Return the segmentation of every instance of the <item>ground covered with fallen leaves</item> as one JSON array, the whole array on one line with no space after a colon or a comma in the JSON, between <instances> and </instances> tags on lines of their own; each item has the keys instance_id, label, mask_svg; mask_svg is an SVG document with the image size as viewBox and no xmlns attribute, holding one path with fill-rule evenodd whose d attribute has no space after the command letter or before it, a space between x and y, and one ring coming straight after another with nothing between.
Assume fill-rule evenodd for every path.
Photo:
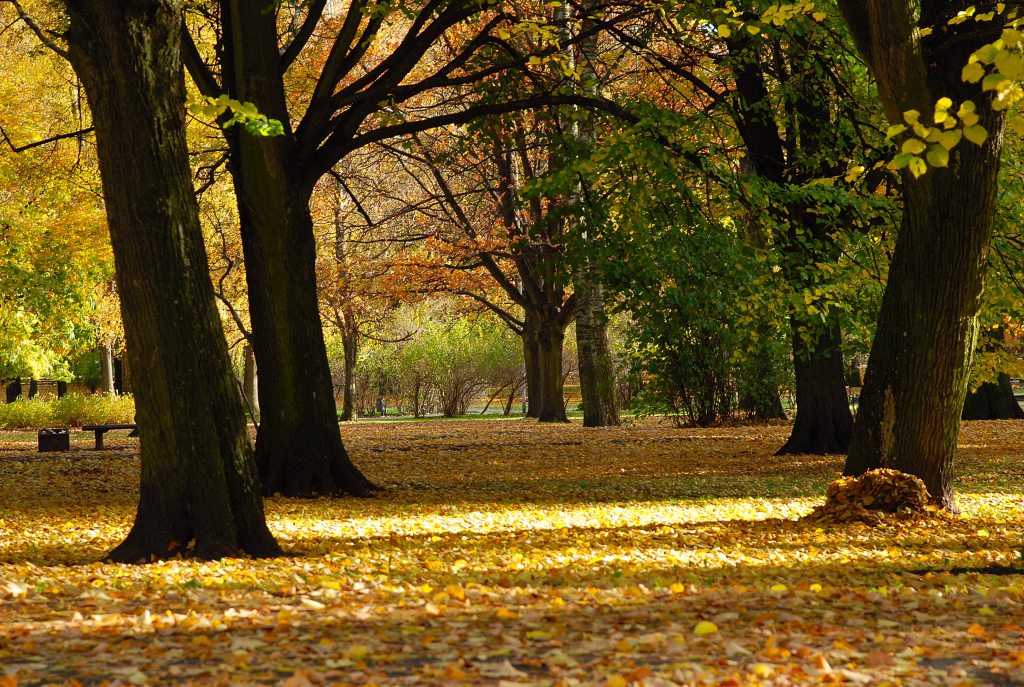
<instances>
[{"instance_id":1,"label":"ground covered with fallen leaves","mask_svg":"<svg viewBox=\"0 0 1024 687\"><path fill-rule=\"evenodd\" d=\"M139 466L136 440L108 434L109 450L93 452L91 433L75 436L71 452L37 454L33 434L0 433L0 686L54 684L498 685L647 685L967 685L1024 686L1024 433L1024 421L965 423L958 455L960 517L839 524L799 520L823 502L827 484L840 475L842 457L773 457L788 428L678 429L651 419L612 430L493 421L346 424L342 430L355 463L389 492L376 499L268 500L268 521L290 556L275 560L169 561L140 567L96 563L127 534L136 504Z\"/></svg>"}]
</instances>

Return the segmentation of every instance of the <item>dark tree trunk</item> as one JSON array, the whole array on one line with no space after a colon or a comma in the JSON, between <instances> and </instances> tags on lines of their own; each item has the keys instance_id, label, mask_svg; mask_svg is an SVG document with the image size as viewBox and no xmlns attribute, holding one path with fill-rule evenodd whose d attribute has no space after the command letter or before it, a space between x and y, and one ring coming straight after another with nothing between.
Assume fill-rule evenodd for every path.
<instances>
[{"instance_id":1,"label":"dark tree trunk","mask_svg":"<svg viewBox=\"0 0 1024 687\"><path fill-rule=\"evenodd\" d=\"M67 395L68 390L68 383L63 381L57 381L57 397L62 398Z\"/></svg>"},{"instance_id":2,"label":"dark tree trunk","mask_svg":"<svg viewBox=\"0 0 1024 687\"><path fill-rule=\"evenodd\" d=\"M367 496L374 487L351 462L341 439L317 299L315 264L315 239L308 205L311 188L298 188L296 180L309 176L295 167L298 157L284 98L275 26L275 13L267 11L267 4L254 0L226 0L221 4L226 29L225 78L232 96L255 103L263 114L280 120L286 127L285 136L259 137L237 129L233 132L231 164L238 202L253 332L252 339L259 368L261 421L256 442L256 455L264 493L297 496L346 493Z\"/></svg>"},{"instance_id":3,"label":"dark tree trunk","mask_svg":"<svg viewBox=\"0 0 1024 687\"><path fill-rule=\"evenodd\" d=\"M68 0L70 56L90 100L129 355L140 381L136 399L142 436L140 497L135 523L126 540L108 555L113 561L138 562L182 554L211 559L234 555L271 556L282 553L266 526L255 466L211 284L188 160L184 116L185 91L180 52L181 4L172 0Z\"/></svg>"},{"instance_id":4,"label":"dark tree trunk","mask_svg":"<svg viewBox=\"0 0 1024 687\"><path fill-rule=\"evenodd\" d=\"M38 394L38 382L35 378L31 378L29 384L28 398L30 399L35 398Z\"/></svg>"},{"instance_id":5,"label":"dark tree trunk","mask_svg":"<svg viewBox=\"0 0 1024 687\"><path fill-rule=\"evenodd\" d=\"M821 331L816 338L809 341L800 331L806 331L806 323L793 322L793 351L797 410L791 435L785 445L777 451L775 455L798 454L845 454L849 448L853 419L846 390L841 349L841 337L839 325L834 321L817 329Z\"/></svg>"},{"instance_id":6,"label":"dark tree trunk","mask_svg":"<svg viewBox=\"0 0 1024 687\"><path fill-rule=\"evenodd\" d=\"M608 339L607 320L604 309L604 288L589 263L583 270L587 277L576 280L576 290L578 309L576 320L576 333L580 386L584 416L583 423L585 427L618 426L620 422L617 406L615 372Z\"/></svg>"},{"instance_id":7,"label":"dark tree trunk","mask_svg":"<svg viewBox=\"0 0 1024 687\"><path fill-rule=\"evenodd\" d=\"M564 388L564 379L562 373L562 357L564 338L564 330L556 323L542 322L538 337L538 358L540 410L537 419L541 422L568 422L565 409Z\"/></svg>"},{"instance_id":8,"label":"dark tree trunk","mask_svg":"<svg viewBox=\"0 0 1024 687\"><path fill-rule=\"evenodd\" d=\"M358 339L359 333L353 316L346 311L344 319L346 327L342 335L342 341L344 357L344 371L342 408L341 421L352 421L355 417L354 409L356 390L356 367L358 356Z\"/></svg>"},{"instance_id":9,"label":"dark tree trunk","mask_svg":"<svg viewBox=\"0 0 1024 687\"><path fill-rule=\"evenodd\" d=\"M964 420L991 420L1024 419L1024 412L1016 400L1009 375L1000 372L997 382L986 382L967 395L961 417Z\"/></svg>"},{"instance_id":10,"label":"dark tree trunk","mask_svg":"<svg viewBox=\"0 0 1024 687\"><path fill-rule=\"evenodd\" d=\"M124 393L125 390L124 385L125 378L124 371L124 365L121 359L117 358L113 358L113 369L114 393L119 395Z\"/></svg>"},{"instance_id":11,"label":"dark tree trunk","mask_svg":"<svg viewBox=\"0 0 1024 687\"><path fill-rule=\"evenodd\" d=\"M954 453L973 355L979 338L978 313L993 222L1002 136L1002 116L991 110L989 96L981 97L979 86L961 81L961 71L972 51L998 36L1000 29L947 27L934 40L920 41L916 27L944 21L947 2L923 7L912 0L870 0L865 4L844 0L840 5L878 84L879 93L891 122L902 121L902 112L913 109L929 113L939 97L950 97L954 103L973 98L988 139L980 146L964 140L951 151L948 168L931 167L920 179L903 170L904 210L862 392L845 474L856 475L877 467L892 468L921 477L937 504L956 511L953 484Z\"/></svg>"},{"instance_id":12,"label":"dark tree trunk","mask_svg":"<svg viewBox=\"0 0 1024 687\"><path fill-rule=\"evenodd\" d=\"M6 401L8 404L13 402L22 396L22 386L20 378L16 378L6 385Z\"/></svg>"}]
</instances>

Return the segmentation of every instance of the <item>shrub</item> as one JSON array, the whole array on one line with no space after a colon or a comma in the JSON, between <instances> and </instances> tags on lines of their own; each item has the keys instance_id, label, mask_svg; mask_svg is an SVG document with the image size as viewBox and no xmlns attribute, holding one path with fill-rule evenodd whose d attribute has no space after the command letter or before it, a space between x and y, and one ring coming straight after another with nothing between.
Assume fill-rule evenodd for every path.
<instances>
[{"instance_id":1,"label":"shrub","mask_svg":"<svg viewBox=\"0 0 1024 687\"><path fill-rule=\"evenodd\" d=\"M53 417L57 424L69 426L79 426L93 424L117 424L134 422L135 412L134 398L130 395L91 395L69 394L61 398L51 401Z\"/></svg>"},{"instance_id":2,"label":"shrub","mask_svg":"<svg viewBox=\"0 0 1024 687\"><path fill-rule=\"evenodd\" d=\"M134 421L135 411L134 400L129 394L120 396L69 394L60 399L20 398L11 404L0 405L0 429L35 429L53 426L79 426L91 424L109 424L130 423Z\"/></svg>"},{"instance_id":3,"label":"shrub","mask_svg":"<svg viewBox=\"0 0 1024 687\"><path fill-rule=\"evenodd\" d=\"M47 401L39 398L30 399L18 398L12 403L0 405L0 428L6 429L37 428L54 425L55 421L53 417L51 404Z\"/></svg>"}]
</instances>

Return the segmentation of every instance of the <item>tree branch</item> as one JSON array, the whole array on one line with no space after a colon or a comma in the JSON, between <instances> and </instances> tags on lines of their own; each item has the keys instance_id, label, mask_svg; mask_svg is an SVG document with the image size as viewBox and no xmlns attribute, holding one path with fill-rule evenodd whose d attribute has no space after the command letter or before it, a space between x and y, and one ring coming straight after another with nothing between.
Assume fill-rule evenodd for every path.
<instances>
[{"instance_id":1,"label":"tree branch","mask_svg":"<svg viewBox=\"0 0 1024 687\"><path fill-rule=\"evenodd\" d=\"M89 127L72 132L57 135L40 140L21 146L14 145L4 128L0 125L0 135L14 153L20 153L30 149L58 141L70 138L78 137L94 131L94 127Z\"/></svg>"}]
</instances>

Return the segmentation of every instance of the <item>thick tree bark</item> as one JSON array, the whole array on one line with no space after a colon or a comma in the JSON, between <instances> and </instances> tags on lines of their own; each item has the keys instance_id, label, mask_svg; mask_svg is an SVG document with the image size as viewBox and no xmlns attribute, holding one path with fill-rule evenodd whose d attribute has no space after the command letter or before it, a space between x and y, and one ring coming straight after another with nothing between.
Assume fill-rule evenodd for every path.
<instances>
[{"instance_id":1,"label":"thick tree bark","mask_svg":"<svg viewBox=\"0 0 1024 687\"><path fill-rule=\"evenodd\" d=\"M211 558L234 555L272 556L282 553L266 526L255 466L211 284L188 161L184 117L185 91L180 54L181 4L173 0L68 0L70 57L90 100L129 355L140 380L137 392L138 422L142 430L140 498L135 523L125 541L109 554L111 561L138 562L182 554Z\"/></svg>"},{"instance_id":2,"label":"thick tree bark","mask_svg":"<svg viewBox=\"0 0 1024 687\"><path fill-rule=\"evenodd\" d=\"M565 406L562 356L564 339L564 329L558 323L542 322L538 334L537 345L539 380L540 409L537 420L541 422L568 422Z\"/></svg>"},{"instance_id":3,"label":"thick tree bark","mask_svg":"<svg viewBox=\"0 0 1024 687\"><path fill-rule=\"evenodd\" d=\"M999 373L997 382L985 382L967 395L961 416L962 420L991 420L1024 419L1024 413L1015 397L1010 378L1006 373Z\"/></svg>"},{"instance_id":4,"label":"thick tree bark","mask_svg":"<svg viewBox=\"0 0 1024 687\"><path fill-rule=\"evenodd\" d=\"M279 63L274 14L259 0L225 0L222 4L225 28L225 79L233 96L256 104L263 114L280 120L287 130L284 136L263 137L236 130L231 135L231 164L238 202L253 332L252 339L261 375L260 386L261 423L256 442L256 455L264 494L282 493L293 497L346 493L366 497L374 487L352 464L341 440L317 299L315 265L315 239L308 204L312 188L300 187L297 181L309 176L295 167L299 156L290 127Z\"/></svg>"},{"instance_id":5,"label":"thick tree bark","mask_svg":"<svg viewBox=\"0 0 1024 687\"><path fill-rule=\"evenodd\" d=\"M575 282L577 306L576 331L580 386L584 416L583 423L585 427L618 426L620 422L617 407L615 372L608 337L607 318L604 311L604 289L588 260Z\"/></svg>"},{"instance_id":6,"label":"thick tree bark","mask_svg":"<svg viewBox=\"0 0 1024 687\"><path fill-rule=\"evenodd\" d=\"M57 381L57 398L63 398L67 394L68 390L68 383L64 381Z\"/></svg>"},{"instance_id":7,"label":"thick tree bark","mask_svg":"<svg viewBox=\"0 0 1024 687\"><path fill-rule=\"evenodd\" d=\"M838 323L832 320L814 340L809 340L800 332L803 328L799 322L793 322L793 352L797 410L791 435L785 445L777 451L775 455L798 454L842 454L848 451L853 422L846 390L841 351L841 335Z\"/></svg>"},{"instance_id":8,"label":"thick tree bark","mask_svg":"<svg viewBox=\"0 0 1024 687\"><path fill-rule=\"evenodd\" d=\"M904 110L931 111L939 97L951 97L954 103L973 98L988 139L980 146L964 140L951 152L948 168L931 168L917 180L904 169L904 210L862 392L845 474L857 475L876 467L892 468L921 477L937 504L956 511L953 486L954 455L972 359L979 338L978 313L993 222L1002 136L1002 117L990 109L990 96L959 78L971 52L999 35L985 30L944 27L932 38L922 42L916 27L945 22L946 12L960 3L943 3L926 9L913 0L870 0L865 4L844 0L840 4L877 81L880 95L891 122L901 121Z\"/></svg>"}]
</instances>

